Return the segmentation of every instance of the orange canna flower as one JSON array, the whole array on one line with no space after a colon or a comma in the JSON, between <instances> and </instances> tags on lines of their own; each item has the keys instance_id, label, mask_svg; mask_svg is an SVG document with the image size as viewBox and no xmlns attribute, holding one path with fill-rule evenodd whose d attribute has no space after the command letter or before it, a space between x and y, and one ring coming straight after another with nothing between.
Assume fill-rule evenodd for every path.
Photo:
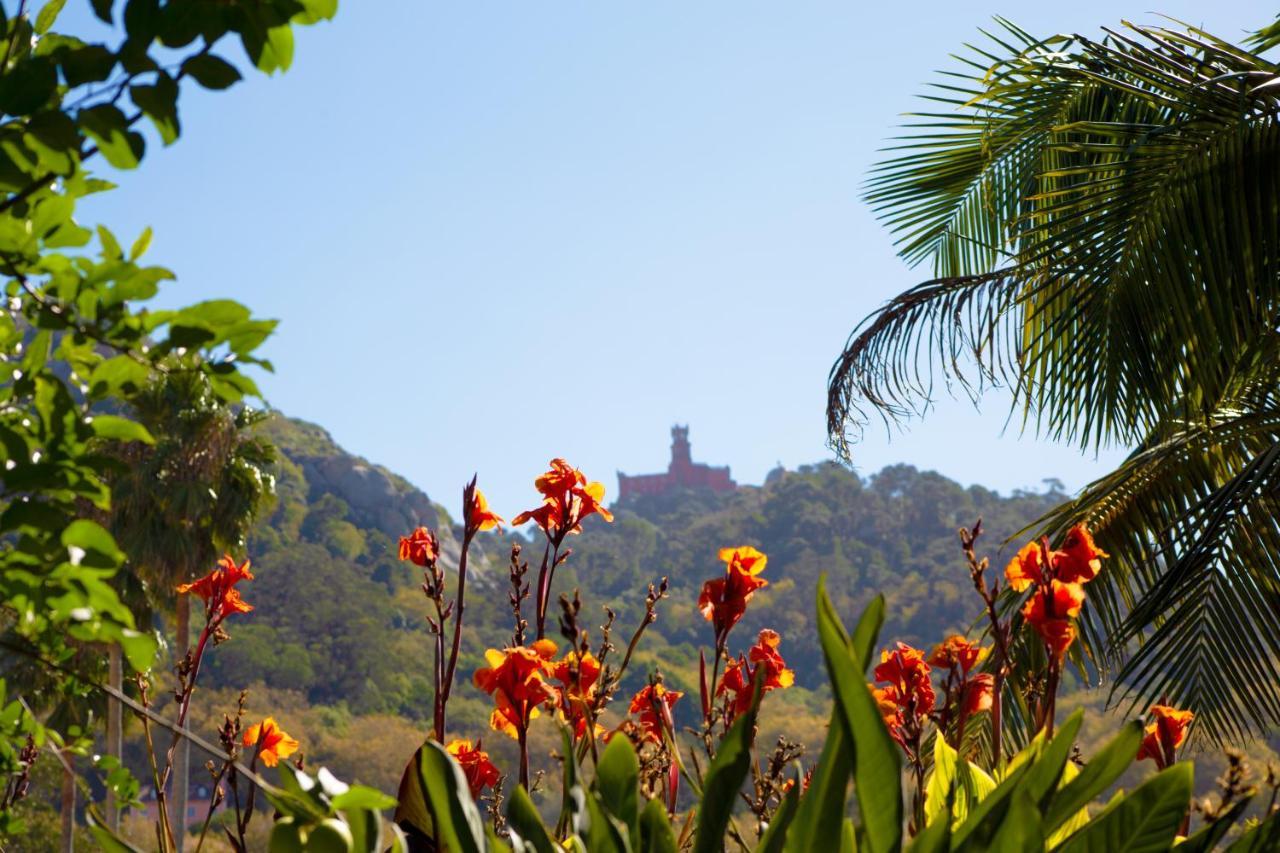
<instances>
[{"instance_id":1,"label":"orange canna flower","mask_svg":"<svg viewBox=\"0 0 1280 853\"><path fill-rule=\"evenodd\" d=\"M1032 541L1023 546L1009 563L1006 568L1005 573L1007 582L1014 591L1019 592L1023 591L1033 584L1037 584L1041 581L1043 573L1042 556L1041 548L1038 542Z\"/></svg>"},{"instance_id":2,"label":"orange canna flower","mask_svg":"<svg viewBox=\"0 0 1280 853\"><path fill-rule=\"evenodd\" d=\"M872 693L883 721L891 736L897 743L905 749L906 744L901 730L904 722L902 710L903 704L902 697L894 686L878 687L871 683L867 684Z\"/></svg>"},{"instance_id":3,"label":"orange canna flower","mask_svg":"<svg viewBox=\"0 0 1280 853\"><path fill-rule=\"evenodd\" d=\"M727 563L725 575L705 582L699 597L699 610L708 621L712 621L718 639L722 640L745 613L746 606L755 591L768 585L768 581L759 576L767 564L767 556L748 545L743 547L722 549L718 556Z\"/></svg>"},{"instance_id":4,"label":"orange canna flower","mask_svg":"<svg viewBox=\"0 0 1280 853\"><path fill-rule=\"evenodd\" d=\"M533 521L549 536L581 533L581 522L590 515L598 514L606 521L612 522L613 516L603 505L605 487L598 481L589 482L579 469L571 467L562 457L550 461L550 470L535 479L535 486L544 497L541 507L521 513L513 519L513 526Z\"/></svg>"},{"instance_id":5,"label":"orange canna flower","mask_svg":"<svg viewBox=\"0 0 1280 853\"><path fill-rule=\"evenodd\" d=\"M479 742L473 745L470 740L454 739L446 747L447 752L458 762L467 780L472 798L478 798L483 788L492 788L497 785L501 778L500 772L490 760L488 753L482 750Z\"/></svg>"},{"instance_id":6,"label":"orange canna flower","mask_svg":"<svg viewBox=\"0 0 1280 853\"><path fill-rule=\"evenodd\" d=\"M237 565L231 555L224 555L210 573L195 581L177 586L176 590L178 594L194 593L205 602L207 615L211 622L219 622L232 613L246 613L252 611L253 607L244 601L233 587L242 580L252 580L254 577L250 570L250 562L247 558L243 564Z\"/></svg>"},{"instance_id":7,"label":"orange canna flower","mask_svg":"<svg viewBox=\"0 0 1280 853\"><path fill-rule=\"evenodd\" d=\"M967 680L964 686L961 700L962 706L962 713L967 717L982 711L990 710L993 704L994 675L990 673L981 673Z\"/></svg>"},{"instance_id":8,"label":"orange canna flower","mask_svg":"<svg viewBox=\"0 0 1280 853\"><path fill-rule=\"evenodd\" d=\"M1051 582L1049 590L1045 592L1039 590L1031 596L1023 607L1022 612L1025 619L1034 626L1050 619L1072 618L1078 615L1082 607L1085 597L1082 585L1072 583L1066 583L1056 580Z\"/></svg>"},{"instance_id":9,"label":"orange canna flower","mask_svg":"<svg viewBox=\"0 0 1280 853\"><path fill-rule=\"evenodd\" d=\"M596 686L601 670L599 662L589 651L580 653L575 650L568 653L562 658L551 665L551 672L554 678L561 683L562 710L574 733L574 738L581 738L586 732L589 719L588 709L596 696ZM598 722L593 733L598 736L605 730Z\"/></svg>"},{"instance_id":10,"label":"orange canna flower","mask_svg":"<svg viewBox=\"0 0 1280 853\"><path fill-rule=\"evenodd\" d=\"M785 662L777 650L781 637L774 631L766 629L760 632L757 643L748 652L747 656L734 661L726 670L716 691L716 696L728 693L734 694L729 710L732 718L749 710L752 703L755 681L759 673L763 673L762 695L776 689L786 688L794 684L794 672L786 667Z\"/></svg>"},{"instance_id":11,"label":"orange canna flower","mask_svg":"<svg viewBox=\"0 0 1280 853\"><path fill-rule=\"evenodd\" d=\"M244 732L242 746L254 748L266 767L276 767L279 759L287 757L297 751L300 743L281 729L273 717L267 717L259 723L252 725Z\"/></svg>"},{"instance_id":12,"label":"orange canna flower","mask_svg":"<svg viewBox=\"0 0 1280 853\"><path fill-rule=\"evenodd\" d=\"M1054 552L1056 576L1061 580L1074 583L1082 583L1093 579L1101 568L1101 559L1110 556L1096 547L1091 534L1083 524L1077 524L1069 530L1060 550Z\"/></svg>"},{"instance_id":13,"label":"orange canna flower","mask_svg":"<svg viewBox=\"0 0 1280 853\"><path fill-rule=\"evenodd\" d=\"M426 567L435 563L439 554L439 546L438 541L434 533L426 527L417 527L409 537L399 537L399 560L408 561L420 567Z\"/></svg>"},{"instance_id":14,"label":"orange canna flower","mask_svg":"<svg viewBox=\"0 0 1280 853\"><path fill-rule=\"evenodd\" d=\"M1149 711L1156 719L1145 728L1146 734L1135 760L1152 759L1160 770L1173 763L1176 751L1186 739L1188 727L1196 716L1193 712L1162 705L1153 705Z\"/></svg>"},{"instance_id":15,"label":"orange canna flower","mask_svg":"<svg viewBox=\"0 0 1280 853\"><path fill-rule=\"evenodd\" d=\"M664 730L674 733L673 707L684 694L680 691L669 690L660 682L649 684L636 693L630 704L629 712L638 716L644 738L661 744Z\"/></svg>"},{"instance_id":16,"label":"orange canna flower","mask_svg":"<svg viewBox=\"0 0 1280 853\"><path fill-rule=\"evenodd\" d=\"M910 721L916 722L932 711L936 703L936 696L931 680L931 669L922 652L899 641L893 649L882 650L880 663L872 673L877 681L889 683L885 688L871 687L891 737L906 749L907 740L904 729ZM892 702L892 712L889 707Z\"/></svg>"},{"instance_id":17,"label":"orange canna flower","mask_svg":"<svg viewBox=\"0 0 1280 853\"><path fill-rule=\"evenodd\" d=\"M959 668L962 675L967 675L976 663L985 657L987 650L959 635L953 635L943 642L934 647L927 661L930 665L944 669Z\"/></svg>"},{"instance_id":18,"label":"orange canna flower","mask_svg":"<svg viewBox=\"0 0 1280 853\"><path fill-rule=\"evenodd\" d=\"M476 488L468 516L469 523L474 530L480 532L502 527L504 520L489 509L486 498L480 490Z\"/></svg>"},{"instance_id":19,"label":"orange canna flower","mask_svg":"<svg viewBox=\"0 0 1280 853\"><path fill-rule=\"evenodd\" d=\"M476 670L473 678L475 685L493 697L496 705L490 720L491 727L514 738L527 731L531 720L540 715L539 706L559 702L559 692L545 680L548 662L557 649L554 643L546 639L537 641L532 647L509 647L504 650L490 649L485 652L487 666Z\"/></svg>"}]
</instances>

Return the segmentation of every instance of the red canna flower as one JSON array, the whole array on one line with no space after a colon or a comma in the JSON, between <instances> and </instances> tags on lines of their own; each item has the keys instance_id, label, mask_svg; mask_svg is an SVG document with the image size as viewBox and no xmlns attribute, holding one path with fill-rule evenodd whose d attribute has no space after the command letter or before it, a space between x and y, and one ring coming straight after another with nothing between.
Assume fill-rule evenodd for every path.
<instances>
[{"instance_id":1,"label":"red canna flower","mask_svg":"<svg viewBox=\"0 0 1280 853\"><path fill-rule=\"evenodd\" d=\"M605 490L603 484L597 481L588 482L581 471L569 465L564 459L557 458L550 461L550 470L535 479L535 487L545 497L541 507L521 513L513 519L512 524L519 526L532 520L549 536L576 534L581 532L581 522L590 515L598 514L606 521L612 522L613 516L603 505Z\"/></svg>"},{"instance_id":2,"label":"red canna flower","mask_svg":"<svg viewBox=\"0 0 1280 853\"><path fill-rule=\"evenodd\" d=\"M1080 584L1063 582L1055 580L1050 583L1048 590L1039 589L1027 600L1022 609L1023 617L1034 626L1050 619L1072 618L1078 615L1082 607L1085 597L1083 588Z\"/></svg>"},{"instance_id":3,"label":"red canna flower","mask_svg":"<svg viewBox=\"0 0 1280 853\"><path fill-rule=\"evenodd\" d=\"M904 722L902 697L894 686L878 687L871 683L867 684L872 693L883 721L891 736L897 743L905 749L906 744L902 731Z\"/></svg>"},{"instance_id":4,"label":"red canna flower","mask_svg":"<svg viewBox=\"0 0 1280 853\"><path fill-rule=\"evenodd\" d=\"M785 662L777 650L781 639L776 631L765 629L760 632L757 643L749 650L747 656L734 661L726 670L716 691L717 696L728 693L733 694L729 712L731 719L749 710L752 703L755 681L759 673L763 673L762 695L776 689L786 688L794 684L794 672L786 667Z\"/></svg>"},{"instance_id":5,"label":"red canna flower","mask_svg":"<svg viewBox=\"0 0 1280 853\"><path fill-rule=\"evenodd\" d=\"M895 687L904 707L911 705L916 712L927 713L933 710L936 699L930 676L931 670L921 651L898 641L894 650L882 650L881 662L873 672L875 679L881 682L887 682Z\"/></svg>"},{"instance_id":6,"label":"red canna flower","mask_svg":"<svg viewBox=\"0 0 1280 853\"><path fill-rule=\"evenodd\" d=\"M496 528L501 528L504 520L489 509L486 498L480 490L476 488L468 514L468 522L473 530L481 532Z\"/></svg>"},{"instance_id":7,"label":"red canna flower","mask_svg":"<svg viewBox=\"0 0 1280 853\"><path fill-rule=\"evenodd\" d=\"M426 527L417 527L409 537L399 537L399 560L408 561L420 567L427 567L434 564L438 558L439 552L439 543L434 533Z\"/></svg>"},{"instance_id":8,"label":"red canna flower","mask_svg":"<svg viewBox=\"0 0 1280 853\"><path fill-rule=\"evenodd\" d=\"M934 647L927 662L932 666L944 669L958 668L961 674L966 677L975 664L985 656L986 650L981 648L978 644L971 642L961 635L953 635L943 642Z\"/></svg>"},{"instance_id":9,"label":"red canna flower","mask_svg":"<svg viewBox=\"0 0 1280 853\"><path fill-rule=\"evenodd\" d=\"M635 694L630 704L629 712L637 715L645 739L659 743L663 742L663 731L674 733L673 707L684 694L680 691L668 690L660 681L647 685Z\"/></svg>"},{"instance_id":10,"label":"red canna flower","mask_svg":"<svg viewBox=\"0 0 1280 853\"><path fill-rule=\"evenodd\" d=\"M205 602L207 616L211 623L221 622L224 618L232 613L246 613L252 611L252 606L242 600L234 586L242 580L252 580L254 576L250 571L250 563L248 559L241 565L237 565L231 555L224 555L210 573L195 581L177 586L176 590L178 594L194 593Z\"/></svg>"},{"instance_id":11,"label":"red canna flower","mask_svg":"<svg viewBox=\"0 0 1280 853\"><path fill-rule=\"evenodd\" d=\"M244 746L254 748L266 767L276 767L279 759L288 757L298 749L300 743L281 729L273 717L267 717L259 723L252 725L245 731L242 742Z\"/></svg>"},{"instance_id":12,"label":"red canna flower","mask_svg":"<svg viewBox=\"0 0 1280 853\"><path fill-rule=\"evenodd\" d=\"M1054 552L1056 577L1063 581L1073 583L1082 583L1093 579L1101 568L1101 559L1110 556L1097 548L1089 531L1083 524L1077 524L1069 530L1061 548Z\"/></svg>"},{"instance_id":13,"label":"red canna flower","mask_svg":"<svg viewBox=\"0 0 1280 853\"><path fill-rule=\"evenodd\" d=\"M496 787L502 776L498 769L490 760L488 753L482 750L479 741L473 745L470 740L454 739L446 747L447 752L458 762L466 778L473 799L478 798L483 789Z\"/></svg>"},{"instance_id":14,"label":"red canna flower","mask_svg":"<svg viewBox=\"0 0 1280 853\"><path fill-rule=\"evenodd\" d=\"M719 558L726 562L726 573L721 577L709 580L704 584L699 599L699 609L705 618L713 624L719 644L744 614L748 603L755 591L768 585L768 581L759 576L767 566L767 556L750 546L741 547L720 549Z\"/></svg>"},{"instance_id":15,"label":"red canna flower","mask_svg":"<svg viewBox=\"0 0 1280 853\"><path fill-rule=\"evenodd\" d=\"M1162 705L1153 705L1150 710L1155 719L1145 728L1146 734L1135 760L1152 759L1160 770L1174 763L1176 751L1186 739L1188 727L1196 716L1193 712Z\"/></svg>"},{"instance_id":16,"label":"red canna flower","mask_svg":"<svg viewBox=\"0 0 1280 853\"><path fill-rule=\"evenodd\" d=\"M490 726L516 739L529 728L530 721L540 715L539 706L546 704L556 704L559 700L559 693L545 678L548 662L556 650L555 644L548 640L539 640L531 647L509 647L504 650L490 649L484 653L487 666L476 670L473 678L475 685L495 699L496 708L491 715Z\"/></svg>"}]
</instances>

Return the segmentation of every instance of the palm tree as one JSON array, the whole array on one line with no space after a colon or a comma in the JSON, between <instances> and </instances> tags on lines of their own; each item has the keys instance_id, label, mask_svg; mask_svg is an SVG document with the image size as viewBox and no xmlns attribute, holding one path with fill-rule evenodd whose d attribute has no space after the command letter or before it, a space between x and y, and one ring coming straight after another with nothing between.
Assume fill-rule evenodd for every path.
<instances>
[{"instance_id":1,"label":"palm tree","mask_svg":"<svg viewBox=\"0 0 1280 853\"><path fill-rule=\"evenodd\" d=\"M1197 712L1199 736L1236 740L1280 725L1280 255L1280 67L1262 55L1280 39L1277 25L1239 46L1191 27L1126 25L1095 39L1070 34L1040 40L1002 20L1000 28L929 96L945 109L921 115L870 176L868 199L896 236L903 258L932 264L934 277L891 300L856 328L829 378L828 424L833 446L843 454L873 411L892 423L925 413L936 383L977 396L989 385L1007 385L1023 430L1088 449L1111 445L1135 448L1125 463L1042 521L1050 535L1083 518L1114 556L1090 592L1082 645L1094 667L1113 678L1113 696L1138 703L1162 698Z\"/></svg>"},{"instance_id":2,"label":"palm tree","mask_svg":"<svg viewBox=\"0 0 1280 853\"><path fill-rule=\"evenodd\" d=\"M270 470L275 458L272 445L254 435L253 429L266 415L243 407L232 407L213 390L207 374L188 361L176 360L163 368L130 402L133 418L147 428L156 442L150 445L136 442L119 447L120 472L112 481L111 529L155 604L175 612L176 660L186 656L190 639L189 596L174 596L174 587L211 567L220 550L241 550L251 526L274 499L274 479ZM182 742L175 757L174 826L181 850L187 805L189 743ZM121 671L117 660L113 673Z\"/></svg>"}]
</instances>

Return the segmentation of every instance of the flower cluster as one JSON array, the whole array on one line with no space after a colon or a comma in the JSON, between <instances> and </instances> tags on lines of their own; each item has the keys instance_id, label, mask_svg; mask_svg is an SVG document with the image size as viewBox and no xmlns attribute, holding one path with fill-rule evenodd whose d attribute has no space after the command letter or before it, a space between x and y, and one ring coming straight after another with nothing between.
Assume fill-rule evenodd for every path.
<instances>
[{"instance_id":1,"label":"flower cluster","mask_svg":"<svg viewBox=\"0 0 1280 853\"><path fill-rule=\"evenodd\" d=\"M987 650L959 635L953 635L933 649L928 659L930 665L948 673L945 684L947 698L944 710L951 716L957 716L962 722L977 713L991 709L993 700L994 676L990 673L973 673L974 667L986 657Z\"/></svg>"},{"instance_id":2,"label":"flower cluster","mask_svg":"<svg viewBox=\"0 0 1280 853\"><path fill-rule=\"evenodd\" d=\"M498 769L490 760L488 753L482 750L480 743L464 739L453 739L446 747L447 752L456 760L463 771L472 797L477 799L485 788L492 788L498 785L501 779L501 775Z\"/></svg>"},{"instance_id":3,"label":"flower cluster","mask_svg":"<svg viewBox=\"0 0 1280 853\"><path fill-rule=\"evenodd\" d=\"M235 587L239 582L255 578L250 570L250 561L246 559L243 564L238 565L230 555L224 555L210 572L196 581L176 586L177 594L193 593L204 601L209 622L216 627L224 619L233 613L249 613L254 608L244 601Z\"/></svg>"},{"instance_id":4,"label":"flower cluster","mask_svg":"<svg viewBox=\"0 0 1280 853\"><path fill-rule=\"evenodd\" d=\"M720 549L719 558L726 563L725 575L704 582L697 605L705 619L712 622L718 642L722 640L743 616L748 603L756 591L768 585L768 581L760 577L767 564L767 557L752 546Z\"/></svg>"},{"instance_id":5,"label":"flower cluster","mask_svg":"<svg viewBox=\"0 0 1280 853\"><path fill-rule=\"evenodd\" d=\"M548 640L539 640L530 647L510 647L503 650L489 649L485 653L486 666L475 671L474 684L494 698L496 707L491 716L490 725L494 729L521 741L526 735L531 721L540 715L540 706L557 704L560 697L559 691L547 681L548 663L556 652L556 645Z\"/></svg>"},{"instance_id":6,"label":"flower cluster","mask_svg":"<svg viewBox=\"0 0 1280 853\"><path fill-rule=\"evenodd\" d=\"M603 505L605 488L600 482L589 482L579 469L574 468L560 457L550 461L550 470L535 479L535 488L543 495L543 503L536 508L519 514L512 520L512 524L518 526L532 521L550 537L581 533L581 522L590 515L599 514L605 521L612 521L612 515Z\"/></svg>"},{"instance_id":7,"label":"flower cluster","mask_svg":"<svg viewBox=\"0 0 1280 853\"><path fill-rule=\"evenodd\" d=\"M1075 525L1068 533L1060 549L1051 551L1045 541L1027 543L1015 556L1006 567L1006 580L1014 591L1021 592L1030 587L1034 588L1021 611L1025 620L1036 632L1056 659L1061 660L1076 638L1075 617L1079 614L1085 599L1083 585L1095 577L1101 566L1101 559L1109 556L1096 546L1090 533L1084 525Z\"/></svg>"},{"instance_id":8,"label":"flower cluster","mask_svg":"<svg viewBox=\"0 0 1280 853\"><path fill-rule=\"evenodd\" d=\"M637 717L642 734L645 739L658 743L664 742L664 732L667 737L675 736L673 708L683 696L683 692L667 689L661 681L654 681L644 687L632 698L628 711Z\"/></svg>"},{"instance_id":9,"label":"flower cluster","mask_svg":"<svg viewBox=\"0 0 1280 853\"><path fill-rule=\"evenodd\" d=\"M601 669L600 663L590 651L571 650L550 665L550 673L560 684L561 712L573 731L575 739L580 739L586 734L591 718L592 709L596 701ZM592 735L598 737L606 730L598 723L594 723Z\"/></svg>"},{"instance_id":10,"label":"flower cluster","mask_svg":"<svg viewBox=\"0 0 1280 853\"><path fill-rule=\"evenodd\" d=\"M906 749L914 733L918 732L923 721L934 709L936 697L931 677L931 668L922 651L898 641L893 649L886 649L881 652L881 659L873 673L876 683L885 683L884 687L870 686L890 735Z\"/></svg>"},{"instance_id":11,"label":"flower cluster","mask_svg":"<svg viewBox=\"0 0 1280 853\"><path fill-rule=\"evenodd\" d=\"M746 655L742 655L727 668L716 692L717 696L726 694L730 696L729 713L730 720L750 709L754 698L756 679L760 679L762 695L776 689L790 687L794 682L794 672L789 669L778 651L780 636L774 630L764 629L759 633L757 641L748 651Z\"/></svg>"}]
</instances>

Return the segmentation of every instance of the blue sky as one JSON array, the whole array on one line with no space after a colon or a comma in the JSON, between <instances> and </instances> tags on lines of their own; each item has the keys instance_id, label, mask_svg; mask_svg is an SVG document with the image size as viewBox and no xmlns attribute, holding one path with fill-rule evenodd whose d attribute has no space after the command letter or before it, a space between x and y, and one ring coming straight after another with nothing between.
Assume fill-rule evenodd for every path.
<instances>
[{"instance_id":1,"label":"blue sky","mask_svg":"<svg viewBox=\"0 0 1280 853\"><path fill-rule=\"evenodd\" d=\"M343 446L400 472L450 507L473 470L498 511L509 516L532 503L532 479L553 455L563 455L616 493L615 470L641 474L665 467L671 423L690 423L695 459L731 466L738 482L757 483L779 462L789 467L830 458L824 431L825 377L853 325L883 301L928 275L898 261L888 236L860 200L860 186L878 150L939 68L998 13L1034 32L1097 31L1122 19L1153 20L1145 6L1089 1L1056 4L668 2L427 3L422 0L345 1L333 23L299 31L294 69L271 80L256 74L224 94L188 91L182 102L183 139L167 150L154 144L141 171L118 176L122 188L83 207L80 215L130 238L146 224L156 229L149 259L176 270L166 303L230 296L283 323L265 349L278 371L260 380L272 406L326 426ZM1088 456L1005 429L1008 399L993 393L980 410L942 398L930 418L891 438L872 429L854 457L861 473L902 461L1001 489L1036 488L1048 476L1077 488L1121 458L1119 449ZM1233 39L1274 16L1262 3L1175 0L1159 10Z\"/></svg>"}]
</instances>

